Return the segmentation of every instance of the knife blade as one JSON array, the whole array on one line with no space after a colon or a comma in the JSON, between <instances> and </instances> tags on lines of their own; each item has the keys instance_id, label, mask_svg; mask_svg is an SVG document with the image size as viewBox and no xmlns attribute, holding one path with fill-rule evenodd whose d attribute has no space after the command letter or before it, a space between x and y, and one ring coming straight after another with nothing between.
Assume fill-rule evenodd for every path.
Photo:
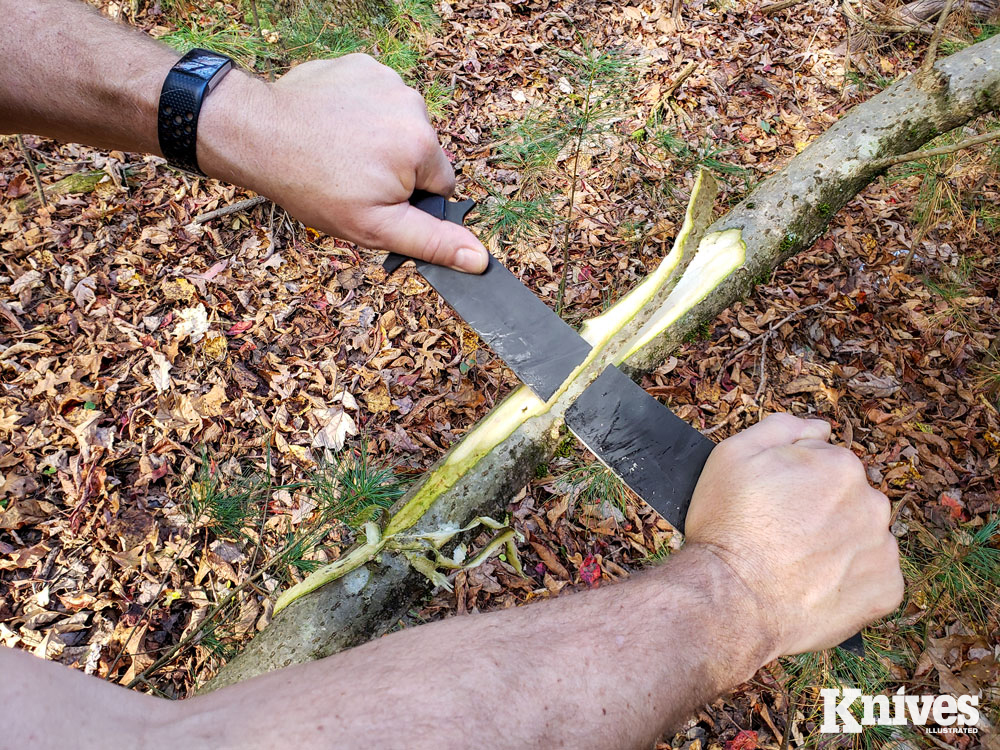
<instances>
[{"instance_id":1,"label":"knife blade","mask_svg":"<svg viewBox=\"0 0 1000 750\"><path fill-rule=\"evenodd\" d=\"M581 442L631 489L682 534L688 507L701 472L715 444L676 415L615 366L608 366L566 410L565 423ZM864 645L860 631L838 647L859 656L864 656Z\"/></svg>"},{"instance_id":2,"label":"knife blade","mask_svg":"<svg viewBox=\"0 0 1000 750\"><path fill-rule=\"evenodd\" d=\"M660 403L615 366L608 366L566 410L565 423L589 450L673 526L683 533L685 516L701 471L715 444ZM534 393L547 402L589 353L591 346L491 255L486 272L477 276L416 259L418 271ZM474 201L451 202L442 196L418 191L409 199L412 205L440 219L462 224ZM860 632L839 647L863 656L863 643ZM391 252L382 264L389 274L407 258Z\"/></svg>"},{"instance_id":3,"label":"knife blade","mask_svg":"<svg viewBox=\"0 0 1000 750\"><path fill-rule=\"evenodd\" d=\"M617 367L609 365L567 409L564 421L577 438L640 497L682 533L689 503L702 469L715 444L650 395Z\"/></svg>"},{"instance_id":4,"label":"knife blade","mask_svg":"<svg viewBox=\"0 0 1000 750\"><path fill-rule=\"evenodd\" d=\"M548 401L590 352L591 346L574 330L496 259L490 256L486 271L478 275L465 273L417 259L417 268L424 277L494 352L509 366L522 382L544 401ZM438 195L419 193L410 199L412 204L437 218L461 224L473 202L453 203ZM405 259L391 253L383 265L390 273Z\"/></svg>"}]
</instances>

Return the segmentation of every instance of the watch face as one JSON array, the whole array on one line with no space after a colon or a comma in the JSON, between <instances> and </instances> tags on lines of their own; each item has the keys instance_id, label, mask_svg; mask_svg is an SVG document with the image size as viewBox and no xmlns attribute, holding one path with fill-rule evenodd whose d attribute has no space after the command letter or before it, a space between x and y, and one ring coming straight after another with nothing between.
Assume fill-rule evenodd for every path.
<instances>
[{"instance_id":1,"label":"watch face","mask_svg":"<svg viewBox=\"0 0 1000 750\"><path fill-rule=\"evenodd\" d=\"M193 50L176 63L174 70L191 75L206 81L210 80L221 70L232 64L231 60L227 57L202 50Z\"/></svg>"}]
</instances>

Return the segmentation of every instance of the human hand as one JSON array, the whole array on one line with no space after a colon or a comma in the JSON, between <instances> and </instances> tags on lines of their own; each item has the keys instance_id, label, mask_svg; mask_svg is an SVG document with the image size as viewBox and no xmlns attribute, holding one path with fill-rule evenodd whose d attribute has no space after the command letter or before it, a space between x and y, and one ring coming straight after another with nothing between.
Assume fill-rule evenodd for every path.
<instances>
[{"instance_id":1,"label":"human hand","mask_svg":"<svg viewBox=\"0 0 1000 750\"><path fill-rule=\"evenodd\" d=\"M868 484L862 462L849 450L829 444L830 425L822 420L802 420L786 414L776 414L719 444L710 455L694 493L686 521L686 546L699 546L712 551L746 588L759 622L773 645L771 657L817 650L839 644L869 622L892 611L902 599L903 585L895 537L889 532L890 504L887 498Z\"/></svg>"},{"instance_id":2,"label":"human hand","mask_svg":"<svg viewBox=\"0 0 1000 750\"><path fill-rule=\"evenodd\" d=\"M367 247L388 250L476 274L485 270L488 258L485 248L467 228L431 217L407 203L416 188L447 196L454 192L455 175L430 123L421 94L406 86L393 70L360 53L298 65L272 85L235 71L226 76L205 103L199 122L198 151L200 165L206 173L249 188L276 201L304 224Z\"/></svg>"}]
</instances>

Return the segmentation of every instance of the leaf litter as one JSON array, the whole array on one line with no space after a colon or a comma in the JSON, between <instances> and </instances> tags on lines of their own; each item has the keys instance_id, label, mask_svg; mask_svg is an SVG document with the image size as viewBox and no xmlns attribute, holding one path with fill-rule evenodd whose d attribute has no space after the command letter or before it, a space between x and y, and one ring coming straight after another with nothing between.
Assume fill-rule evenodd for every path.
<instances>
[{"instance_id":1,"label":"leaf litter","mask_svg":"<svg viewBox=\"0 0 1000 750\"><path fill-rule=\"evenodd\" d=\"M23 157L9 142L0 147L2 279L0 432L0 641L127 685L155 665L139 688L186 696L270 618L277 594L339 558L402 490L515 386L514 377L410 269L385 277L378 254L317 234L264 205L200 225L193 218L245 196L238 188L172 173L157 159L26 137L45 184L103 169L87 190L55 194L48 207L37 206ZM721 439L778 410L829 418L839 440L864 458L870 480L891 498L910 585L901 611L869 631L875 655L862 675L842 656L784 659L709 707L663 748L802 746L816 729L815 692L825 679L878 679L877 686L997 692L997 527L1000 376L997 306L998 180L995 150L956 155L930 173L948 185L928 194L928 172L898 166L843 210L812 249L790 260L686 343L642 384L689 422ZM802 4L768 17L754 4L687 2L676 17L665 4L544 3L525 0L485 5L464 0L437 4L440 23L424 30L425 59L411 76L424 91L447 81L434 121L465 193L480 200L478 228L500 259L567 320L578 323L632 288L657 263L676 231L697 166L720 177L719 213L780 167L843 113L919 63L920 45L875 40L845 67L846 22L833 4ZM677 535L623 487L573 480L591 460L568 438L509 508L527 578L518 575L503 552L473 569L453 571L416 619L506 607L620 580L679 546ZM162 37L173 21L146 9L132 20ZM469 540L470 558L494 538L486 532ZM360 465L368 483L344 480L348 467ZM943 741L967 749L977 740L952 736Z\"/></svg>"}]
</instances>

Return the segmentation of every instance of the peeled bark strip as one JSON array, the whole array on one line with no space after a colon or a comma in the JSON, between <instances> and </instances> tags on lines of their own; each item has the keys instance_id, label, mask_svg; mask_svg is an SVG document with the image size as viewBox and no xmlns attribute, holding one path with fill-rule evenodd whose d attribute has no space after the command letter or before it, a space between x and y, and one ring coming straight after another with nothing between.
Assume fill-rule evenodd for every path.
<instances>
[{"instance_id":1,"label":"peeled bark strip","mask_svg":"<svg viewBox=\"0 0 1000 750\"><path fill-rule=\"evenodd\" d=\"M812 245L832 217L881 172L874 162L886 156L914 150L934 137L1000 107L1000 35L937 62L934 85L907 78L854 109L797 156L783 170L757 187L743 202L703 231L705 199L713 188L701 177L675 248L656 271L608 311L585 324L580 332L596 349L549 404L543 403L523 387L513 393L461 440L398 504L386 533L407 529L428 532L442 527L463 525L477 515L499 516L510 497L530 479L537 464L547 458L558 441L563 411L606 363L621 363L634 377L657 366L690 331L748 293L755 281L792 255ZM210 690L295 663L320 658L381 635L401 617L417 597L427 593L427 581L397 556L386 555L291 603L285 610L206 686Z\"/></svg>"}]
</instances>

